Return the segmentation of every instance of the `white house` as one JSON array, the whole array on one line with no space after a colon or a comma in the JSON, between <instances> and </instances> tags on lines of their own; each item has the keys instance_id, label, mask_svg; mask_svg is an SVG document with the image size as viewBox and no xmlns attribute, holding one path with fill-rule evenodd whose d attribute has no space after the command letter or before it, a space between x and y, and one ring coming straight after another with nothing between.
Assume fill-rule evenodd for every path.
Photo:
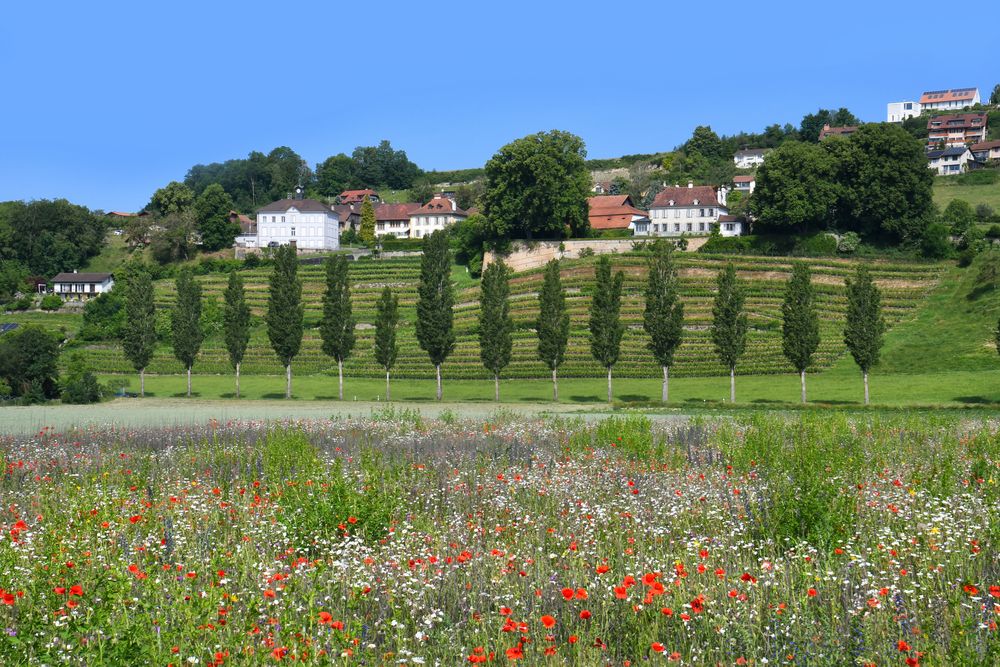
<instances>
[{"instance_id":1,"label":"white house","mask_svg":"<svg viewBox=\"0 0 1000 667\"><path fill-rule=\"evenodd\" d=\"M322 203L315 200L302 198L302 188L296 188L296 196L291 199L284 199L271 203L257 211L258 246L262 248L279 246L294 243L298 249L317 251L322 250L337 250L339 246L339 218L337 213Z\"/></svg>"},{"instance_id":2,"label":"white house","mask_svg":"<svg viewBox=\"0 0 1000 667\"><path fill-rule=\"evenodd\" d=\"M114 282L113 273L79 273L75 271L71 273L61 273L52 278L53 288L53 293L61 297L65 300L84 300L108 292L113 288Z\"/></svg>"},{"instance_id":3,"label":"white house","mask_svg":"<svg viewBox=\"0 0 1000 667\"><path fill-rule=\"evenodd\" d=\"M769 150L765 149L753 148L755 149L746 149L737 151L734 156L734 162L737 168L746 169L754 168L764 163L767 151Z\"/></svg>"},{"instance_id":4,"label":"white house","mask_svg":"<svg viewBox=\"0 0 1000 667\"><path fill-rule=\"evenodd\" d=\"M754 176L746 175L738 175L733 178L734 189L745 194L747 196L753 193L756 183Z\"/></svg>"},{"instance_id":5,"label":"white house","mask_svg":"<svg viewBox=\"0 0 1000 667\"><path fill-rule=\"evenodd\" d=\"M686 187L677 186L665 188L658 193L649 209L650 227L650 235L659 236L678 236L682 234L708 234L719 220L720 216L728 214L726 199L727 189L721 186L717 192L712 186L695 186L690 181Z\"/></svg>"},{"instance_id":6,"label":"white house","mask_svg":"<svg viewBox=\"0 0 1000 667\"><path fill-rule=\"evenodd\" d=\"M409 238L421 238L430 234L434 231L442 229L460 220L464 220L468 217L468 213L458 207L455 201L439 193L429 202L410 213Z\"/></svg>"},{"instance_id":7,"label":"white house","mask_svg":"<svg viewBox=\"0 0 1000 667\"><path fill-rule=\"evenodd\" d=\"M963 173L968 170L970 162L974 162L973 154L968 147L963 146L929 151L927 153L930 168L936 171L937 175L950 175Z\"/></svg>"},{"instance_id":8,"label":"white house","mask_svg":"<svg viewBox=\"0 0 1000 667\"><path fill-rule=\"evenodd\" d=\"M745 219L737 216L727 215L719 216L718 227L720 235L724 237L730 237L739 236L745 233L747 224Z\"/></svg>"},{"instance_id":9,"label":"white house","mask_svg":"<svg viewBox=\"0 0 1000 667\"><path fill-rule=\"evenodd\" d=\"M972 106L981 103L980 94L978 88L964 88L923 92L920 103L922 110L954 110Z\"/></svg>"},{"instance_id":10,"label":"white house","mask_svg":"<svg viewBox=\"0 0 1000 667\"><path fill-rule=\"evenodd\" d=\"M410 216L422 206L418 203L398 203L394 204L382 203L375 206L376 228L375 232L377 236L391 235L397 238L406 238L410 236Z\"/></svg>"},{"instance_id":11,"label":"white house","mask_svg":"<svg viewBox=\"0 0 1000 667\"><path fill-rule=\"evenodd\" d=\"M892 102L887 104L887 122L894 123L901 122L908 118L921 115L921 106L920 102L906 101L900 102Z\"/></svg>"}]
</instances>

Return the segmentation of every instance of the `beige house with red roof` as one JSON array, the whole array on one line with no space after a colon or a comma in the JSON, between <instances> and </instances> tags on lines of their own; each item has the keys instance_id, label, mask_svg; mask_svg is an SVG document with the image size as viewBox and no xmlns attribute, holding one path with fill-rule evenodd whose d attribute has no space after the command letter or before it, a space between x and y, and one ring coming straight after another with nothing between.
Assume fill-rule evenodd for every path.
<instances>
[{"instance_id":1,"label":"beige house with red roof","mask_svg":"<svg viewBox=\"0 0 1000 667\"><path fill-rule=\"evenodd\" d=\"M738 175L733 178L734 189L748 195L752 194L756 185L755 176L749 175Z\"/></svg>"},{"instance_id":2,"label":"beige house with red roof","mask_svg":"<svg viewBox=\"0 0 1000 667\"><path fill-rule=\"evenodd\" d=\"M919 102L922 111L931 110L955 110L973 106L981 102L980 95L978 88L964 88L923 92Z\"/></svg>"},{"instance_id":3,"label":"beige house with red roof","mask_svg":"<svg viewBox=\"0 0 1000 667\"><path fill-rule=\"evenodd\" d=\"M410 216L422 207L419 203L410 202L393 204L383 203L375 206L376 228L375 232L377 236L390 235L399 238L410 238Z\"/></svg>"},{"instance_id":4,"label":"beige house with red roof","mask_svg":"<svg viewBox=\"0 0 1000 667\"><path fill-rule=\"evenodd\" d=\"M985 142L974 144L970 149L976 161L984 163L988 161L1000 161L1000 140Z\"/></svg>"},{"instance_id":5,"label":"beige house with red roof","mask_svg":"<svg viewBox=\"0 0 1000 667\"><path fill-rule=\"evenodd\" d=\"M723 186L717 190L711 186L695 186L690 181L686 187L680 186L666 187L658 193L649 209L650 235L659 236L671 236L709 234L722 216L728 214L726 203L727 189Z\"/></svg>"},{"instance_id":6,"label":"beige house with red roof","mask_svg":"<svg viewBox=\"0 0 1000 667\"><path fill-rule=\"evenodd\" d=\"M822 140L832 136L842 136L844 137L849 136L858 130L858 126L832 126L825 124L819 135L819 139Z\"/></svg>"},{"instance_id":7,"label":"beige house with red roof","mask_svg":"<svg viewBox=\"0 0 1000 667\"><path fill-rule=\"evenodd\" d=\"M464 220L468 217L468 213L458 207L455 201L439 193L429 202L416 209L410 214L409 238L421 238L446 227L460 220Z\"/></svg>"},{"instance_id":8,"label":"beige house with red roof","mask_svg":"<svg viewBox=\"0 0 1000 667\"><path fill-rule=\"evenodd\" d=\"M606 195L588 198L589 217L590 229L597 231L630 229L634 235L648 235L650 222L647 212L635 208L629 195Z\"/></svg>"},{"instance_id":9,"label":"beige house with red roof","mask_svg":"<svg viewBox=\"0 0 1000 667\"><path fill-rule=\"evenodd\" d=\"M362 190L348 190L341 193L338 198L340 204L361 204L366 198L376 204L381 201L377 192L370 189Z\"/></svg>"},{"instance_id":10,"label":"beige house with red roof","mask_svg":"<svg viewBox=\"0 0 1000 667\"><path fill-rule=\"evenodd\" d=\"M957 147L984 142L987 136L987 113L965 113L959 114L935 116L930 119L927 124L928 134L927 142L929 146Z\"/></svg>"}]
</instances>

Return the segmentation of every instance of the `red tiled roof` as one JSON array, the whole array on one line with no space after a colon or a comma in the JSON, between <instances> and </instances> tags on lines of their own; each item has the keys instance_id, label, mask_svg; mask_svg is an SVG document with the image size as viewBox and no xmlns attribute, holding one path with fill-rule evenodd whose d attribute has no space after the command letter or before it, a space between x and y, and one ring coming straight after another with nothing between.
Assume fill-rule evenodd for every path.
<instances>
[{"instance_id":1,"label":"red tiled roof","mask_svg":"<svg viewBox=\"0 0 1000 667\"><path fill-rule=\"evenodd\" d=\"M957 102L966 101L971 102L974 98L976 88L966 88L964 89L956 89L924 92L920 100L920 104L933 104L956 101Z\"/></svg>"},{"instance_id":2,"label":"red tiled roof","mask_svg":"<svg viewBox=\"0 0 1000 667\"><path fill-rule=\"evenodd\" d=\"M749 175L738 175L733 177L733 183L749 183L754 181L756 177Z\"/></svg>"},{"instance_id":3,"label":"red tiled roof","mask_svg":"<svg viewBox=\"0 0 1000 667\"><path fill-rule=\"evenodd\" d=\"M345 220L353 215L360 215L360 212L353 207L355 206L344 204L339 204L331 207L338 215L343 220Z\"/></svg>"},{"instance_id":4,"label":"red tiled roof","mask_svg":"<svg viewBox=\"0 0 1000 667\"><path fill-rule=\"evenodd\" d=\"M666 208L670 206L669 202L672 200L675 207L688 207L695 206L694 201L698 201L698 206L719 206L715 189L711 186L695 186L691 187L677 186L665 188L658 193L650 207L651 208Z\"/></svg>"},{"instance_id":5,"label":"red tiled roof","mask_svg":"<svg viewBox=\"0 0 1000 667\"><path fill-rule=\"evenodd\" d=\"M412 211L410 215L431 215L452 213L457 216L463 217L467 217L467 212L461 209L457 208L453 201L445 197L436 197L429 202Z\"/></svg>"},{"instance_id":6,"label":"red tiled roof","mask_svg":"<svg viewBox=\"0 0 1000 667\"><path fill-rule=\"evenodd\" d=\"M377 196L378 193L370 189L366 189L364 190L350 190L342 192L339 196L342 204L359 203L370 196L373 195Z\"/></svg>"},{"instance_id":7,"label":"red tiled roof","mask_svg":"<svg viewBox=\"0 0 1000 667\"><path fill-rule=\"evenodd\" d=\"M136 213L132 213L115 211L111 211L106 214L107 216L122 217L136 217L137 215Z\"/></svg>"},{"instance_id":8,"label":"red tiled roof","mask_svg":"<svg viewBox=\"0 0 1000 667\"><path fill-rule=\"evenodd\" d=\"M983 151L995 149L1000 149L1000 140L995 140L993 141L984 142L973 145L971 148L972 151Z\"/></svg>"},{"instance_id":9,"label":"red tiled roof","mask_svg":"<svg viewBox=\"0 0 1000 667\"><path fill-rule=\"evenodd\" d=\"M393 221L408 220L410 216L422 206L418 203L413 202L390 204L385 203L379 204L374 207L375 215L377 221Z\"/></svg>"},{"instance_id":10,"label":"red tiled roof","mask_svg":"<svg viewBox=\"0 0 1000 667\"><path fill-rule=\"evenodd\" d=\"M987 114L983 113L965 113L963 114L957 114L933 116L927 123L927 130L960 129L972 128L979 129L987 126Z\"/></svg>"},{"instance_id":11,"label":"red tiled roof","mask_svg":"<svg viewBox=\"0 0 1000 667\"><path fill-rule=\"evenodd\" d=\"M832 136L846 136L852 134L858 130L858 126L836 126L832 127L828 125L824 125L824 127L820 133L818 138L823 139Z\"/></svg>"},{"instance_id":12,"label":"red tiled roof","mask_svg":"<svg viewBox=\"0 0 1000 667\"><path fill-rule=\"evenodd\" d=\"M635 216L648 217L648 213L633 207L629 195L611 195L607 196L596 196L588 198L590 228L597 230L610 229L622 229L627 228Z\"/></svg>"}]
</instances>

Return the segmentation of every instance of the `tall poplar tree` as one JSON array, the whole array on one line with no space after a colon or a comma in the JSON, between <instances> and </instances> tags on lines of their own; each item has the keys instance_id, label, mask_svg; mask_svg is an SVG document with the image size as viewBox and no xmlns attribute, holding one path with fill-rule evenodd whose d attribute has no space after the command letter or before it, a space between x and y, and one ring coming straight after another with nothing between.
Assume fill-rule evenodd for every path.
<instances>
[{"instance_id":1,"label":"tall poplar tree","mask_svg":"<svg viewBox=\"0 0 1000 667\"><path fill-rule=\"evenodd\" d=\"M493 373L495 386L495 401L499 403L499 373L510 363L512 352L512 336L513 324L509 310L509 269L503 261L498 259L489 265L482 275L480 298L479 329L480 357L485 367Z\"/></svg>"},{"instance_id":2,"label":"tall poplar tree","mask_svg":"<svg viewBox=\"0 0 1000 667\"><path fill-rule=\"evenodd\" d=\"M624 278L624 274L620 271L612 277L610 259L606 256L601 256L596 265L594 292L590 312L590 342L592 355L607 371L608 402L612 403L612 369L619 357L621 340L626 326L620 321L620 309Z\"/></svg>"},{"instance_id":3,"label":"tall poplar tree","mask_svg":"<svg viewBox=\"0 0 1000 667\"><path fill-rule=\"evenodd\" d=\"M376 218L373 204L369 198L367 196L361 204L360 219L359 238L364 245L370 248L374 248L376 244Z\"/></svg>"},{"instance_id":4,"label":"tall poplar tree","mask_svg":"<svg viewBox=\"0 0 1000 667\"><path fill-rule=\"evenodd\" d=\"M149 273L140 267L132 267L126 271L125 288L125 319L123 329L123 347L125 355L139 373L140 383L140 396L144 396L144 372L150 361L154 352L157 338L156 333L155 307L152 281Z\"/></svg>"},{"instance_id":5,"label":"tall poplar tree","mask_svg":"<svg viewBox=\"0 0 1000 667\"><path fill-rule=\"evenodd\" d=\"M436 370L437 386L436 399L442 401L441 365L455 348L455 336L453 322L454 316L453 312L454 298L450 275L451 261L447 232L443 230L438 230L424 238L418 287L416 334L419 345L427 353Z\"/></svg>"},{"instance_id":6,"label":"tall poplar tree","mask_svg":"<svg viewBox=\"0 0 1000 667\"><path fill-rule=\"evenodd\" d=\"M172 342L175 357L184 364L187 375L187 397L191 396L191 372L204 338L200 323L202 306L201 299L201 287L194 278L190 270L182 270L175 282L176 300L172 315Z\"/></svg>"},{"instance_id":7,"label":"tall poplar tree","mask_svg":"<svg viewBox=\"0 0 1000 667\"><path fill-rule=\"evenodd\" d=\"M735 403L735 368L746 347L748 324L748 318L743 308L745 299L744 290L737 278L734 265L730 262L719 272L717 280L717 292L713 307L713 322L711 328L711 337L721 363L730 370L730 401Z\"/></svg>"},{"instance_id":8,"label":"tall poplar tree","mask_svg":"<svg viewBox=\"0 0 1000 667\"><path fill-rule=\"evenodd\" d=\"M792 274L787 284L782 309L782 348L785 357L800 374L802 404L807 402L806 385L806 371L820 343L819 320L814 301L810 270L806 263L798 262L792 266Z\"/></svg>"},{"instance_id":9,"label":"tall poplar tree","mask_svg":"<svg viewBox=\"0 0 1000 667\"><path fill-rule=\"evenodd\" d=\"M227 287L224 293L223 318L224 336L230 361L235 369L235 384L236 398L240 398L240 370L242 361L249 342L250 334L250 309L245 300L244 286L242 279L237 272L233 271L229 276Z\"/></svg>"},{"instance_id":10,"label":"tall poplar tree","mask_svg":"<svg viewBox=\"0 0 1000 667\"><path fill-rule=\"evenodd\" d=\"M547 263L542 287L539 297L539 315L536 325L538 339L538 357L551 370L553 385L553 398L557 403L559 399L557 371L564 359L569 335L570 321L565 302L565 293L561 285L559 261L554 258Z\"/></svg>"},{"instance_id":11,"label":"tall poplar tree","mask_svg":"<svg viewBox=\"0 0 1000 667\"><path fill-rule=\"evenodd\" d=\"M390 287L386 286L376 304L376 313L374 351L376 361L386 372L386 401L391 400L390 389L390 373L396 361L398 354L398 349L396 337L396 329L398 322L398 297L392 294Z\"/></svg>"},{"instance_id":12,"label":"tall poplar tree","mask_svg":"<svg viewBox=\"0 0 1000 667\"><path fill-rule=\"evenodd\" d=\"M886 326L881 310L881 294L871 277L867 266L862 264L858 266L854 280L846 279L847 303L846 323L844 334L845 343L853 358L863 373L865 406L869 404L869 388L868 375L871 367L878 363Z\"/></svg>"},{"instance_id":13,"label":"tall poplar tree","mask_svg":"<svg viewBox=\"0 0 1000 667\"><path fill-rule=\"evenodd\" d=\"M350 356L355 344L355 323L353 319L348 274L348 264L346 255L328 257L325 262L326 288L323 299L323 316L320 326L323 353L335 358L338 364L338 398L343 401L343 361Z\"/></svg>"},{"instance_id":14,"label":"tall poplar tree","mask_svg":"<svg viewBox=\"0 0 1000 667\"><path fill-rule=\"evenodd\" d=\"M662 402L666 403L668 399L669 369L673 362L675 352L681 343L683 334L683 304L680 300L677 289L677 277L672 258L672 249L666 244L657 244L656 251L649 263L648 281L645 296L645 307L643 325L648 338L647 346L663 369Z\"/></svg>"},{"instance_id":15,"label":"tall poplar tree","mask_svg":"<svg viewBox=\"0 0 1000 667\"><path fill-rule=\"evenodd\" d=\"M301 283L297 275L298 264L296 249L289 245L279 247L275 252L273 269L270 279L270 292L268 300L268 308L265 318L269 340L274 351L286 369L286 398L291 398L292 374L291 363L300 350L303 333L303 323L304 311L301 299Z\"/></svg>"}]
</instances>

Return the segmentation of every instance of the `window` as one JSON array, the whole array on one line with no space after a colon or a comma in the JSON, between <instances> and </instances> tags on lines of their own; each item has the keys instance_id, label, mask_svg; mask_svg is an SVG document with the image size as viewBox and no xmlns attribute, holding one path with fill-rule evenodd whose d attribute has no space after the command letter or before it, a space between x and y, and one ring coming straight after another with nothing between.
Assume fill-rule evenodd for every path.
<instances>
[{"instance_id":1,"label":"window","mask_svg":"<svg viewBox=\"0 0 1000 667\"><path fill-rule=\"evenodd\" d=\"M705 231L705 223L701 222L703 223L699 223L699 231Z\"/></svg>"},{"instance_id":2,"label":"window","mask_svg":"<svg viewBox=\"0 0 1000 667\"><path fill-rule=\"evenodd\" d=\"M674 231L676 232L680 232L680 223L674 223Z\"/></svg>"},{"instance_id":3,"label":"window","mask_svg":"<svg viewBox=\"0 0 1000 667\"><path fill-rule=\"evenodd\" d=\"M687 223L686 224L686 231L693 231L693 224L689 222Z\"/></svg>"},{"instance_id":4,"label":"window","mask_svg":"<svg viewBox=\"0 0 1000 667\"><path fill-rule=\"evenodd\" d=\"M290 230L290 236L294 237L296 234L296 229L293 227L291 227Z\"/></svg>"},{"instance_id":5,"label":"window","mask_svg":"<svg viewBox=\"0 0 1000 667\"><path fill-rule=\"evenodd\" d=\"M282 223L286 222L286 218L285 216L281 216L281 221Z\"/></svg>"},{"instance_id":6,"label":"window","mask_svg":"<svg viewBox=\"0 0 1000 667\"><path fill-rule=\"evenodd\" d=\"M687 208L687 217L689 218L693 217L693 209L689 208L688 210Z\"/></svg>"},{"instance_id":7,"label":"window","mask_svg":"<svg viewBox=\"0 0 1000 667\"><path fill-rule=\"evenodd\" d=\"M701 208L703 209L699 209L699 217L705 217L705 209Z\"/></svg>"},{"instance_id":8,"label":"window","mask_svg":"<svg viewBox=\"0 0 1000 667\"><path fill-rule=\"evenodd\" d=\"M710 217L714 217L715 213L714 208L709 208L708 211L708 216Z\"/></svg>"}]
</instances>

